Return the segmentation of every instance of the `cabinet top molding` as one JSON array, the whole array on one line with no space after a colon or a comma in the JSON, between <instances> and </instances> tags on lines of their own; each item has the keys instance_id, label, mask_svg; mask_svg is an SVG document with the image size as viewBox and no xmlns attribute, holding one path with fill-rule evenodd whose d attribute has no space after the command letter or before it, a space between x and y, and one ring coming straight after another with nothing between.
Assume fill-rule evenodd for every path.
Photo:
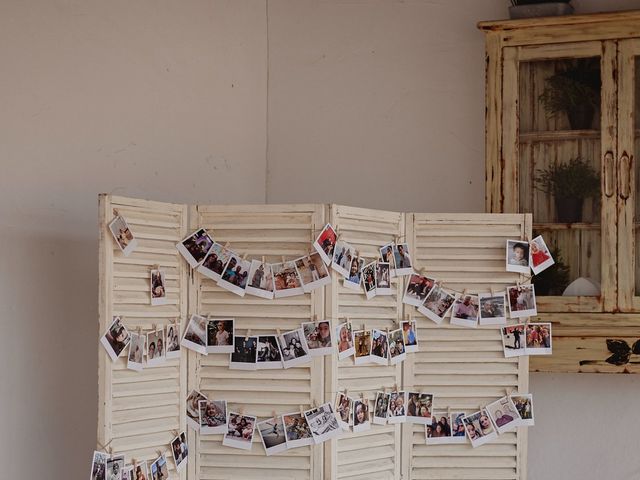
<instances>
[{"instance_id":1,"label":"cabinet top molding","mask_svg":"<svg viewBox=\"0 0 640 480\"><path fill-rule=\"evenodd\" d=\"M493 32L506 30L552 26L586 25L596 27L603 24L614 24L622 22L640 22L640 10L629 10L615 12L595 13L575 15L567 15L547 17L528 18L524 19L484 21L478 22L477 27L481 30L488 32Z\"/></svg>"}]
</instances>

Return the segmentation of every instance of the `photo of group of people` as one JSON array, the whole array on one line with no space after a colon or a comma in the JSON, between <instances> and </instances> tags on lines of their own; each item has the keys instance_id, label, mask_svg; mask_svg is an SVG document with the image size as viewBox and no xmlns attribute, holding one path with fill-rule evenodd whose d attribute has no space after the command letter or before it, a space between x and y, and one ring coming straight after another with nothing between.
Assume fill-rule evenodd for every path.
<instances>
[{"instance_id":1,"label":"photo of group of people","mask_svg":"<svg viewBox=\"0 0 640 480\"><path fill-rule=\"evenodd\" d=\"M223 319L213 319L199 315L194 314L191 317L182 337L180 344L186 348L205 355L209 353L232 353L234 350L234 319L229 318Z\"/></svg>"},{"instance_id":2,"label":"photo of group of people","mask_svg":"<svg viewBox=\"0 0 640 480\"><path fill-rule=\"evenodd\" d=\"M285 430L285 441L288 449L300 447L314 444L314 440L311 431L310 427L306 419L303 411L282 415L282 418Z\"/></svg>"},{"instance_id":3,"label":"photo of group of people","mask_svg":"<svg viewBox=\"0 0 640 480\"><path fill-rule=\"evenodd\" d=\"M301 281L294 262L287 262L272 264L271 267L273 276L274 292L274 297L279 298L288 297L303 294L304 292Z\"/></svg>"},{"instance_id":4,"label":"photo of group of people","mask_svg":"<svg viewBox=\"0 0 640 480\"><path fill-rule=\"evenodd\" d=\"M408 250L408 244L404 243L399 244L397 243L388 243L380 248L380 257L382 261L390 265L391 272L391 276L399 276L408 275L413 272L412 263Z\"/></svg>"},{"instance_id":5,"label":"photo of group of people","mask_svg":"<svg viewBox=\"0 0 640 480\"><path fill-rule=\"evenodd\" d=\"M134 251L137 246L137 239L135 238L126 221L121 215L116 215L112 221L107 225L110 231L119 248L126 258L130 253Z\"/></svg>"},{"instance_id":6,"label":"photo of group of people","mask_svg":"<svg viewBox=\"0 0 640 480\"><path fill-rule=\"evenodd\" d=\"M214 241L202 263L196 269L205 276L215 281L219 281L226 265L233 252L225 246L222 245Z\"/></svg>"},{"instance_id":7,"label":"photo of group of people","mask_svg":"<svg viewBox=\"0 0 640 480\"><path fill-rule=\"evenodd\" d=\"M253 370L257 369L257 360L258 336L242 336L236 335L234 338L234 351L230 354L229 369L249 370Z\"/></svg>"},{"instance_id":8,"label":"photo of group of people","mask_svg":"<svg viewBox=\"0 0 640 480\"><path fill-rule=\"evenodd\" d=\"M531 271L537 275L555 263L551 254L542 236L538 236L529 242L520 240L507 240L506 249L506 270L510 272L514 272L527 274Z\"/></svg>"},{"instance_id":9,"label":"photo of group of people","mask_svg":"<svg viewBox=\"0 0 640 480\"><path fill-rule=\"evenodd\" d=\"M551 323L528 323L506 326L501 329L504 354L506 358L528 355L548 355L552 354L552 338Z\"/></svg>"},{"instance_id":10,"label":"photo of group of people","mask_svg":"<svg viewBox=\"0 0 640 480\"><path fill-rule=\"evenodd\" d=\"M320 356L333 353L333 345L331 327L330 321L325 320L323 321L306 322L302 324L305 339L310 352L311 356Z\"/></svg>"},{"instance_id":11,"label":"photo of group of people","mask_svg":"<svg viewBox=\"0 0 640 480\"><path fill-rule=\"evenodd\" d=\"M418 311L437 324L441 323L449 312L452 307L456 297L444 289L441 284L436 283L430 291L425 299L424 303L418 308Z\"/></svg>"},{"instance_id":12,"label":"photo of group of people","mask_svg":"<svg viewBox=\"0 0 640 480\"><path fill-rule=\"evenodd\" d=\"M187 261L192 268L196 268L203 262L214 242L212 238L203 227L202 227L189 235L175 246L178 250Z\"/></svg>"},{"instance_id":13,"label":"photo of group of people","mask_svg":"<svg viewBox=\"0 0 640 480\"><path fill-rule=\"evenodd\" d=\"M510 318L520 318L533 316L537 315L537 310L535 294L535 289L533 284L526 285L518 285L507 288L507 294L509 301L509 310Z\"/></svg>"},{"instance_id":14,"label":"photo of group of people","mask_svg":"<svg viewBox=\"0 0 640 480\"><path fill-rule=\"evenodd\" d=\"M425 437L427 445L442 444L449 444L466 443L467 441L463 419L465 416L465 412L456 412L434 411L432 415L431 422L425 425Z\"/></svg>"},{"instance_id":15,"label":"photo of group of people","mask_svg":"<svg viewBox=\"0 0 640 480\"><path fill-rule=\"evenodd\" d=\"M304 291L309 292L324 285L331 283L331 277L327 268L319 254L315 252L307 256L295 260L296 269Z\"/></svg>"},{"instance_id":16,"label":"photo of group of people","mask_svg":"<svg viewBox=\"0 0 640 480\"><path fill-rule=\"evenodd\" d=\"M426 424L431 424L431 415L433 404L433 394L418 392L408 392L407 415L406 421L411 423Z\"/></svg>"},{"instance_id":17,"label":"photo of group of people","mask_svg":"<svg viewBox=\"0 0 640 480\"><path fill-rule=\"evenodd\" d=\"M418 348L415 322L403 321L400 328L388 332L377 329L365 329L354 331L351 322L340 323L336 328L337 347L339 361L354 355L354 364L359 365L370 363L382 365L395 364L404 360L406 355L405 339L409 340L413 352Z\"/></svg>"},{"instance_id":18,"label":"photo of group of people","mask_svg":"<svg viewBox=\"0 0 640 480\"><path fill-rule=\"evenodd\" d=\"M223 445L244 450L251 450L257 417L236 412L229 412L226 431L223 437Z\"/></svg>"}]
</instances>

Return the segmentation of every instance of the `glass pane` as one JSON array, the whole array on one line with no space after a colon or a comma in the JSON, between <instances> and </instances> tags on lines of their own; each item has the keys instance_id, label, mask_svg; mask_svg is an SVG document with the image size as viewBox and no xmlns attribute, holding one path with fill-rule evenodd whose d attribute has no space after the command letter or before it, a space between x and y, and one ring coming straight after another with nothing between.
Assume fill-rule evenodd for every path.
<instances>
[{"instance_id":1,"label":"glass pane","mask_svg":"<svg viewBox=\"0 0 640 480\"><path fill-rule=\"evenodd\" d=\"M639 164L640 156L640 139L639 135L640 131L640 57L635 57L634 94L634 109L633 113L634 117L634 147L635 183L634 229L635 237L635 295L640 297L640 248L639 244L640 240L640 220L639 216L640 210L640 169Z\"/></svg>"},{"instance_id":2,"label":"glass pane","mask_svg":"<svg viewBox=\"0 0 640 480\"><path fill-rule=\"evenodd\" d=\"M534 278L537 295L600 295L600 209L601 203L600 180L601 157L600 116L601 81L599 57L587 58L521 62L519 73L519 150L520 154L518 171L520 211L533 214L535 236L541 234L552 251L557 264Z\"/></svg>"}]
</instances>

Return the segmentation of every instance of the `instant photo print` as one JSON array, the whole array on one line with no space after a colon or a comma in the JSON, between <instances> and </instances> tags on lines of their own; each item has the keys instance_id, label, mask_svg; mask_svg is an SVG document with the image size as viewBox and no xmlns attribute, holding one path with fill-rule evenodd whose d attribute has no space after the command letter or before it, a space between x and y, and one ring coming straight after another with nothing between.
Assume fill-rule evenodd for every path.
<instances>
[{"instance_id":1,"label":"instant photo print","mask_svg":"<svg viewBox=\"0 0 640 480\"><path fill-rule=\"evenodd\" d=\"M408 392L407 397L407 422L426 425L431 423L431 415L433 404L433 394L417 392Z\"/></svg>"},{"instance_id":2,"label":"instant photo print","mask_svg":"<svg viewBox=\"0 0 640 480\"><path fill-rule=\"evenodd\" d=\"M245 294L248 281L249 271L251 267L251 262L232 253L224 269L221 278L217 281L217 285L237 295L243 297Z\"/></svg>"},{"instance_id":3,"label":"instant photo print","mask_svg":"<svg viewBox=\"0 0 640 480\"><path fill-rule=\"evenodd\" d=\"M394 293L394 289L391 288L391 271L390 264L386 262L376 262L376 280L375 295L391 295Z\"/></svg>"},{"instance_id":4,"label":"instant photo print","mask_svg":"<svg viewBox=\"0 0 640 480\"><path fill-rule=\"evenodd\" d=\"M519 426L533 426L535 422L534 421L533 402L531 394L512 394L510 397L516 408L520 417Z\"/></svg>"},{"instance_id":5,"label":"instant photo print","mask_svg":"<svg viewBox=\"0 0 640 480\"><path fill-rule=\"evenodd\" d=\"M123 216L117 215L108 225L110 231L119 248L125 257L129 256L137 247L137 241Z\"/></svg>"},{"instance_id":6,"label":"instant photo print","mask_svg":"<svg viewBox=\"0 0 640 480\"><path fill-rule=\"evenodd\" d=\"M382 365L388 365L388 335L387 333L377 329L373 329L371 332L371 353L369 359L371 363Z\"/></svg>"},{"instance_id":7,"label":"instant photo print","mask_svg":"<svg viewBox=\"0 0 640 480\"><path fill-rule=\"evenodd\" d=\"M350 322L347 322L340 324L336 327L336 331L338 355L339 360L342 360L350 356L355 354L355 350L352 326Z\"/></svg>"},{"instance_id":8,"label":"instant photo print","mask_svg":"<svg viewBox=\"0 0 640 480\"><path fill-rule=\"evenodd\" d=\"M531 268L534 274L537 275L548 268L552 266L555 262L542 236L539 236L531 240L529 247L530 262Z\"/></svg>"},{"instance_id":9,"label":"instant photo print","mask_svg":"<svg viewBox=\"0 0 640 480\"><path fill-rule=\"evenodd\" d=\"M389 357L391 365L394 365L405 360L406 358L406 349L405 349L403 332L402 328L400 328L389 332L388 338L389 352Z\"/></svg>"},{"instance_id":10,"label":"instant photo print","mask_svg":"<svg viewBox=\"0 0 640 480\"><path fill-rule=\"evenodd\" d=\"M325 320L321 321L308 322L302 323L305 339L310 351L311 356L320 356L332 354L334 350L331 331L331 324L329 320Z\"/></svg>"},{"instance_id":11,"label":"instant photo print","mask_svg":"<svg viewBox=\"0 0 640 480\"><path fill-rule=\"evenodd\" d=\"M284 333L278 337L278 343L282 354L283 364L285 369L310 362L311 361L311 357L308 346L305 338L303 328L299 328L294 330Z\"/></svg>"},{"instance_id":12,"label":"instant photo print","mask_svg":"<svg viewBox=\"0 0 640 480\"><path fill-rule=\"evenodd\" d=\"M106 466L106 479L121 478L125 466L124 455L119 455L108 458Z\"/></svg>"},{"instance_id":13,"label":"instant photo print","mask_svg":"<svg viewBox=\"0 0 640 480\"><path fill-rule=\"evenodd\" d=\"M420 307L424 302L427 296L433 288L436 282L436 280L430 278L419 274L411 274L408 280L403 299L403 303L417 307Z\"/></svg>"},{"instance_id":14,"label":"instant photo print","mask_svg":"<svg viewBox=\"0 0 640 480\"><path fill-rule=\"evenodd\" d=\"M501 328L501 333L505 358L509 358L519 356L526 355L525 344L525 324L513 325L505 326Z\"/></svg>"},{"instance_id":15,"label":"instant photo print","mask_svg":"<svg viewBox=\"0 0 640 480\"><path fill-rule=\"evenodd\" d=\"M304 291L308 293L315 289L331 283L331 277L327 268L319 254L316 252L306 256L301 257L294 261L296 268L299 277Z\"/></svg>"},{"instance_id":16,"label":"instant photo print","mask_svg":"<svg viewBox=\"0 0 640 480\"><path fill-rule=\"evenodd\" d=\"M227 402L224 400L198 400L199 421L200 435L223 434L227 431Z\"/></svg>"},{"instance_id":17,"label":"instant photo print","mask_svg":"<svg viewBox=\"0 0 640 480\"><path fill-rule=\"evenodd\" d=\"M197 271L216 282L220 280L224 269L233 253L231 250L214 241L212 246L201 264L197 267Z\"/></svg>"},{"instance_id":18,"label":"instant photo print","mask_svg":"<svg viewBox=\"0 0 640 480\"><path fill-rule=\"evenodd\" d=\"M189 235L175 246L181 254L187 261L192 268L196 268L204 260L213 244L214 243L212 238L203 227L202 227Z\"/></svg>"},{"instance_id":19,"label":"instant photo print","mask_svg":"<svg viewBox=\"0 0 640 480\"><path fill-rule=\"evenodd\" d=\"M390 394L389 406L388 423L393 424L398 423L402 423L406 422L407 416L407 410L406 406L407 402L407 397L406 392L402 391L395 391Z\"/></svg>"},{"instance_id":20,"label":"instant photo print","mask_svg":"<svg viewBox=\"0 0 640 480\"><path fill-rule=\"evenodd\" d=\"M393 252L394 243L389 243L379 248L380 256L380 262L389 264L389 271L390 269L389 278L395 276L395 258Z\"/></svg>"},{"instance_id":21,"label":"instant photo print","mask_svg":"<svg viewBox=\"0 0 640 480\"><path fill-rule=\"evenodd\" d=\"M234 350L234 324L235 322L233 318L223 318L219 319L207 319L207 336L206 353L232 353Z\"/></svg>"},{"instance_id":22,"label":"instant photo print","mask_svg":"<svg viewBox=\"0 0 640 480\"><path fill-rule=\"evenodd\" d=\"M94 451L92 461L90 477L90 480L103 480L106 478L107 462L109 458L109 455L103 452L98 451Z\"/></svg>"},{"instance_id":23,"label":"instant photo print","mask_svg":"<svg viewBox=\"0 0 640 480\"><path fill-rule=\"evenodd\" d=\"M370 430L371 426L369 406L368 400L362 397L354 399L353 404L353 432L356 433L364 431Z\"/></svg>"},{"instance_id":24,"label":"instant photo print","mask_svg":"<svg viewBox=\"0 0 640 480\"><path fill-rule=\"evenodd\" d=\"M454 303L452 310L452 315L450 323L453 325L461 326L471 328L477 328L479 316L479 299L477 295L469 295L463 294L462 296L458 297Z\"/></svg>"},{"instance_id":25,"label":"instant photo print","mask_svg":"<svg viewBox=\"0 0 640 480\"><path fill-rule=\"evenodd\" d=\"M276 416L272 418L262 421L257 424L258 430L267 456L275 455L284 451L287 450L286 438L285 433L284 424L281 417Z\"/></svg>"},{"instance_id":26,"label":"instant photo print","mask_svg":"<svg viewBox=\"0 0 640 480\"><path fill-rule=\"evenodd\" d=\"M359 330L353 332L354 341L355 349L355 365L361 365L370 363L370 359L372 344L372 334L371 330Z\"/></svg>"},{"instance_id":27,"label":"instant photo print","mask_svg":"<svg viewBox=\"0 0 640 480\"><path fill-rule=\"evenodd\" d=\"M505 292L500 292L498 293L485 293L479 295L479 302L480 306L479 317L479 325L502 325L506 324L506 319Z\"/></svg>"},{"instance_id":28,"label":"instant photo print","mask_svg":"<svg viewBox=\"0 0 640 480\"><path fill-rule=\"evenodd\" d=\"M175 437L171 443L171 449L177 472L179 472L186 466L188 458L188 449L186 437L186 432L182 432Z\"/></svg>"},{"instance_id":29,"label":"instant photo print","mask_svg":"<svg viewBox=\"0 0 640 480\"><path fill-rule=\"evenodd\" d=\"M449 444L457 444L466 443L467 441L463 419L465 416L465 412L460 412L434 411L431 419L431 423L425 425L426 445Z\"/></svg>"},{"instance_id":30,"label":"instant photo print","mask_svg":"<svg viewBox=\"0 0 640 480\"><path fill-rule=\"evenodd\" d=\"M529 245L526 241L518 240L506 240L506 271L527 274L530 272L529 257Z\"/></svg>"},{"instance_id":31,"label":"instant photo print","mask_svg":"<svg viewBox=\"0 0 640 480\"><path fill-rule=\"evenodd\" d=\"M331 264L337 239L337 235L331 224L327 224L316 239L313 245L316 250L319 254L326 265Z\"/></svg>"},{"instance_id":32,"label":"instant photo print","mask_svg":"<svg viewBox=\"0 0 640 480\"><path fill-rule=\"evenodd\" d=\"M363 267L362 279L365 292L367 300L376 296L376 263L378 262L374 261L367 264Z\"/></svg>"},{"instance_id":33,"label":"instant photo print","mask_svg":"<svg viewBox=\"0 0 640 480\"><path fill-rule=\"evenodd\" d=\"M389 407L391 394L384 392L377 392L374 405L373 418L373 423L379 425L386 425L389 414Z\"/></svg>"},{"instance_id":34,"label":"instant photo print","mask_svg":"<svg viewBox=\"0 0 640 480\"><path fill-rule=\"evenodd\" d=\"M258 336L248 336L234 335L234 351L230 354L229 369L244 370L257 370L257 352Z\"/></svg>"},{"instance_id":35,"label":"instant photo print","mask_svg":"<svg viewBox=\"0 0 640 480\"><path fill-rule=\"evenodd\" d=\"M200 392L196 390L192 390L188 396L186 400L186 415L187 425L191 428L197 431L200 431L200 423L199 402L208 400L206 396Z\"/></svg>"},{"instance_id":36,"label":"instant photo print","mask_svg":"<svg viewBox=\"0 0 640 480\"><path fill-rule=\"evenodd\" d=\"M147 333L147 366L150 367L158 366L166 363L166 343L164 326L158 329Z\"/></svg>"},{"instance_id":37,"label":"instant photo print","mask_svg":"<svg viewBox=\"0 0 640 480\"><path fill-rule=\"evenodd\" d=\"M146 335L142 334L130 333L131 339L129 345L129 351L127 365L128 369L136 371L142 371L144 366L144 358Z\"/></svg>"},{"instance_id":38,"label":"instant photo print","mask_svg":"<svg viewBox=\"0 0 640 480\"><path fill-rule=\"evenodd\" d=\"M256 369L280 369L284 368L281 351L278 344L277 335L262 335L258 337L258 345Z\"/></svg>"},{"instance_id":39,"label":"instant photo print","mask_svg":"<svg viewBox=\"0 0 640 480\"><path fill-rule=\"evenodd\" d=\"M150 288L151 306L164 305L168 303L165 284L165 275L163 271L158 269L152 269L150 273Z\"/></svg>"},{"instance_id":40,"label":"instant photo print","mask_svg":"<svg viewBox=\"0 0 640 480\"><path fill-rule=\"evenodd\" d=\"M347 242L342 240L338 240L335 247L331 267L341 275L347 279L350 275L352 263L358 256L355 248Z\"/></svg>"},{"instance_id":41,"label":"instant photo print","mask_svg":"<svg viewBox=\"0 0 640 480\"><path fill-rule=\"evenodd\" d=\"M251 265L249 273L249 281L246 288L246 293L263 298L272 299L274 296L273 275L271 265L255 259L251 261Z\"/></svg>"},{"instance_id":42,"label":"instant photo print","mask_svg":"<svg viewBox=\"0 0 640 480\"><path fill-rule=\"evenodd\" d=\"M406 320L401 322L401 325L403 333L403 339L405 346L405 352L410 353L416 352L419 350L417 329L417 325L415 320Z\"/></svg>"},{"instance_id":43,"label":"instant photo print","mask_svg":"<svg viewBox=\"0 0 640 480\"><path fill-rule=\"evenodd\" d=\"M301 283L298 273L295 267L295 262L289 260L288 262L272 264L271 266L273 275L274 293L275 298L281 298L304 294L304 290Z\"/></svg>"},{"instance_id":44,"label":"instant photo print","mask_svg":"<svg viewBox=\"0 0 640 480\"><path fill-rule=\"evenodd\" d=\"M285 428L285 432L287 448L295 448L315 444L309 425L303 413L304 412L294 412L292 413L282 415L282 420Z\"/></svg>"},{"instance_id":45,"label":"instant photo print","mask_svg":"<svg viewBox=\"0 0 640 480\"><path fill-rule=\"evenodd\" d=\"M305 411L304 415L311 431L312 436L316 444L335 438L341 434L342 430L339 424L338 419L332 409L331 403L327 402L315 408Z\"/></svg>"},{"instance_id":46,"label":"instant photo print","mask_svg":"<svg viewBox=\"0 0 640 480\"><path fill-rule=\"evenodd\" d=\"M452 307L456 297L443 289L441 285L436 284L427 296L424 303L418 308L418 311L437 324L441 323L449 312Z\"/></svg>"},{"instance_id":47,"label":"instant photo print","mask_svg":"<svg viewBox=\"0 0 640 480\"><path fill-rule=\"evenodd\" d=\"M516 427L520 425L520 416L512 400L507 396L506 396L486 406L486 410L489 414L499 434L502 434L516 429Z\"/></svg>"},{"instance_id":48,"label":"instant photo print","mask_svg":"<svg viewBox=\"0 0 640 480\"><path fill-rule=\"evenodd\" d=\"M174 323L166 327L166 358L171 359L180 358L181 354L180 337L180 323Z\"/></svg>"},{"instance_id":49,"label":"instant photo print","mask_svg":"<svg viewBox=\"0 0 640 480\"><path fill-rule=\"evenodd\" d=\"M207 354L207 324L208 322L206 318L199 315L191 315L191 317L181 341L181 345L186 348L202 354Z\"/></svg>"},{"instance_id":50,"label":"instant photo print","mask_svg":"<svg viewBox=\"0 0 640 480\"><path fill-rule=\"evenodd\" d=\"M223 445L244 450L250 450L252 446L252 442L255 429L256 417L234 412L229 412L227 430L223 438Z\"/></svg>"},{"instance_id":51,"label":"instant photo print","mask_svg":"<svg viewBox=\"0 0 640 480\"><path fill-rule=\"evenodd\" d=\"M114 316L111 324L100 340L107 353L112 361L115 362L128 345L131 339L129 332L124 325L120 316Z\"/></svg>"},{"instance_id":52,"label":"instant photo print","mask_svg":"<svg viewBox=\"0 0 640 480\"><path fill-rule=\"evenodd\" d=\"M150 469L151 475L151 479L155 480L156 479L169 479L168 468L166 458L164 454L162 454L151 464Z\"/></svg>"},{"instance_id":53,"label":"instant photo print","mask_svg":"<svg viewBox=\"0 0 640 480\"><path fill-rule=\"evenodd\" d=\"M509 304L509 310L510 318L523 318L537 315L537 310L534 284L529 284L527 285L518 285L507 288L507 296Z\"/></svg>"},{"instance_id":54,"label":"instant photo print","mask_svg":"<svg viewBox=\"0 0 640 480\"><path fill-rule=\"evenodd\" d=\"M526 355L552 355L552 323L530 323L526 325L526 342L525 351Z\"/></svg>"},{"instance_id":55,"label":"instant photo print","mask_svg":"<svg viewBox=\"0 0 640 480\"><path fill-rule=\"evenodd\" d=\"M408 248L408 244L405 243L401 244L395 244L393 248L393 252L395 263L395 276L402 276L409 275L413 273L412 262L410 257Z\"/></svg>"},{"instance_id":56,"label":"instant photo print","mask_svg":"<svg viewBox=\"0 0 640 480\"><path fill-rule=\"evenodd\" d=\"M465 426L467 437L471 443L472 447L476 448L494 440L498 435L489 416L485 408L463 418L463 422Z\"/></svg>"},{"instance_id":57,"label":"instant photo print","mask_svg":"<svg viewBox=\"0 0 640 480\"><path fill-rule=\"evenodd\" d=\"M349 275L343 279L343 286L352 290L361 291L362 287L362 273L364 266L364 258L354 258L351 262L350 266Z\"/></svg>"},{"instance_id":58,"label":"instant photo print","mask_svg":"<svg viewBox=\"0 0 640 480\"><path fill-rule=\"evenodd\" d=\"M353 400L348 396L346 392L338 392L336 397L335 410L338 421L340 425L343 430L349 430L351 422L351 413L353 404Z\"/></svg>"}]
</instances>

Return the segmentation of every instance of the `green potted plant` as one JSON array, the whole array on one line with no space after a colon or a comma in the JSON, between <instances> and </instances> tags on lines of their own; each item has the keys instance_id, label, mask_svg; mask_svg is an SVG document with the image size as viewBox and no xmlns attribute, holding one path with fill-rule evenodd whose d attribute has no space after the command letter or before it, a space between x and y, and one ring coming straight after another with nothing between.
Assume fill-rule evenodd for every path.
<instances>
[{"instance_id":1,"label":"green potted plant","mask_svg":"<svg viewBox=\"0 0 640 480\"><path fill-rule=\"evenodd\" d=\"M564 291L569 284L569 267L564 263L561 252L558 248L552 247L550 250L551 254L555 261L554 265L546 269L539 274L534 276L532 280L535 287L535 291L536 295L545 296L561 296Z\"/></svg>"},{"instance_id":2,"label":"green potted plant","mask_svg":"<svg viewBox=\"0 0 640 480\"><path fill-rule=\"evenodd\" d=\"M554 196L558 221L564 223L573 223L581 221L583 205L585 199L600 196L600 175L593 166L581 158L577 157L565 163L554 164L543 170L538 170L538 175L535 179L535 188Z\"/></svg>"},{"instance_id":3,"label":"green potted plant","mask_svg":"<svg viewBox=\"0 0 640 480\"><path fill-rule=\"evenodd\" d=\"M511 0L511 5L509 8L510 19L526 18L550 16L567 15L573 13L573 8L570 3L570 0Z\"/></svg>"},{"instance_id":4,"label":"green potted plant","mask_svg":"<svg viewBox=\"0 0 640 480\"><path fill-rule=\"evenodd\" d=\"M600 64L598 58L582 58L561 61L557 73L545 79L545 87L539 98L549 116L554 117L562 113L567 115L571 129L588 129L592 127L594 115L600 104L600 93L601 87Z\"/></svg>"}]
</instances>

